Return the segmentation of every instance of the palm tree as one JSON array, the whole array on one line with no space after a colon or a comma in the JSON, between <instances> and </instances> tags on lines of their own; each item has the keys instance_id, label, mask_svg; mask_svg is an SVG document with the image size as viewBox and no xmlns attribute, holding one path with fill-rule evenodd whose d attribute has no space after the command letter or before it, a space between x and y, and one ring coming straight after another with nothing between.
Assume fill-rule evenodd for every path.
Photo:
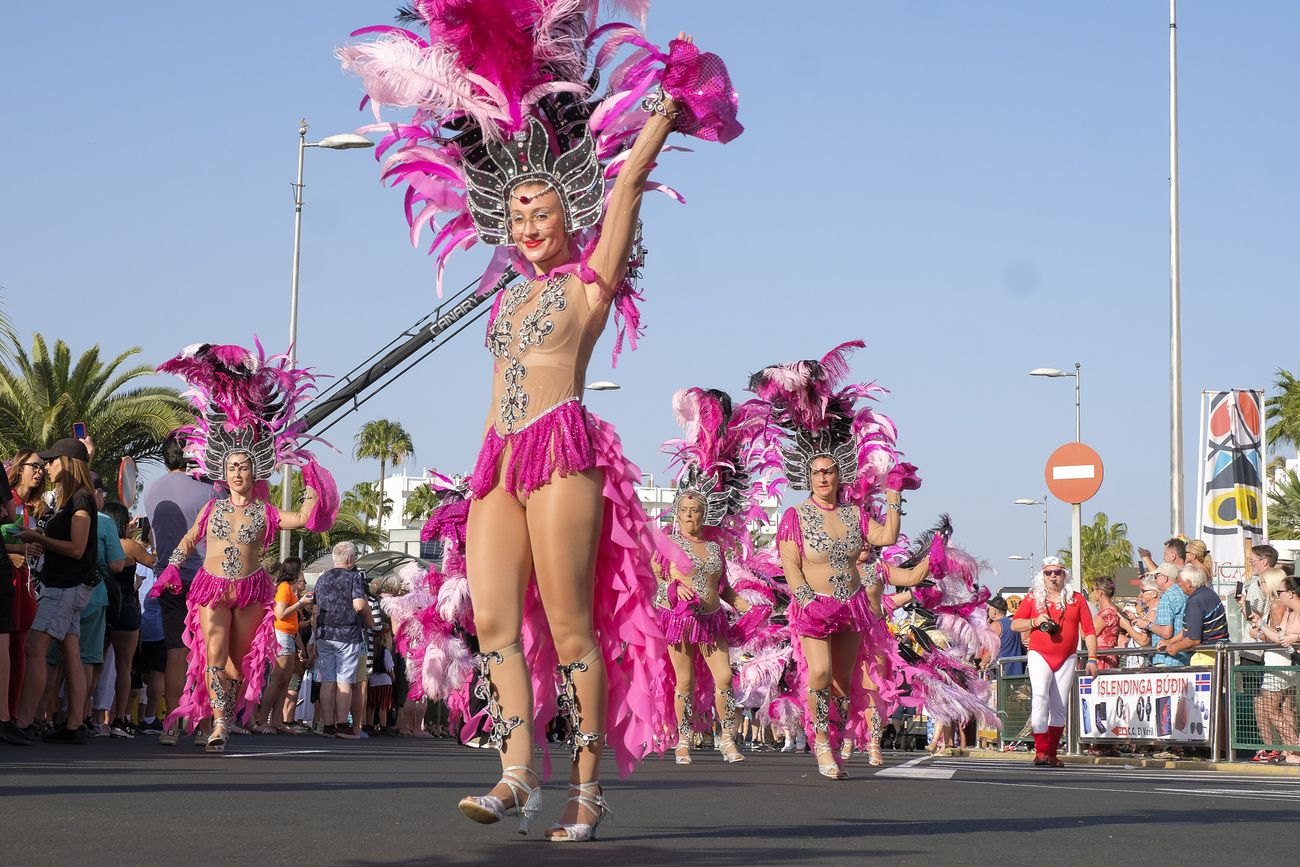
<instances>
[{"instance_id":1,"label":"palm tree","mask_svg":"<svg viewBox=\"0 0 1300 867\"><path fill-rule=\"evenodd\" d=\"M1127 536L1127 525L1123 523L1110 524L1107 514L1098 511L1094 518L1094 523L1081 527L1082 578L1085 589L1090 589L1094 579L1105 576L1114 576L1118 569L1133 565L1134 560L1132 543ZM1058 553L1064 560L1067 568L1072 568L1071 540Z\"/></svg>"},{"instance_id":2,"label":"palm tree","mask_svg":"<svg viewBox=\"0 0 1300 867\"><path fill-rule=\"evenodd\" d=\"M35 333L30 355L15 340L12 364L0 364L0 455L11 455L20 448L44 448L61 438L71 436L74 422L84 422L96 445L95 467L111 490L115 486L121 457L130 456L139 462L159 459L162 441L172 430L193 419L193 412L175 387L131 385L134 380L156 373L152 365L123 366L130 357L142 351L137 347L126 350L108 362L102 360L98 344L82 354L74 366L69 346L58 339L51 354L43 335Z\"/></svg>"},{"instance_id":3,"label":"palm tree","mask_svg":"<svg viewBox=\"0 0 1300 867\"><path fill-rule=\"evenodd\" d=\"M369 458L377 459L380 464L378 482L375 488L375 502L382 495L383 485L389 461L395 466L403 463L413 455L414 447L410 436L400 424L386 419L380 419L364 424L356 436L355 441L354 457L358 460ZM376 529L380 525L377 518Z\"/></svg>"},{"instance_id":4,"label":"palm tree","mask_svg":"<svg viewBox=\"0 0 1300 867\"><path fill-rule=\"evenodd\" d=\"M378 529L383 519L392 513L394 506L392 499L384 495L378 516L376 513L376 505L379 500L373 483L362 482L355 485L342 495L339 514L348 514L367 527L371 518L375 518L376 536L384 537L383 533Z\"/></svg>"},{"instance_id":5,"label":"palm tree","mask_svg":"<svg viewBox=\"0 0 1300 867\"><path fill-rule=\"evenodd\" d=\"M1288 444L1294 447L1300 447L1300 381L1287 370L1279 369L1273 386L1279 393L1266 399L1265 404L1265 413L1268 424L1267 437L1267 446Z\"/></svg>"},{"instance_id":6,"label":"palm tree","mask_svg":"<svg viewBox=\"0 0 1300 867\"><path fill-rule=\"evenodd\" d=\"M1280 476L1269 495L1269 517L1270 531L1277 538L1300 539L1300 478L1295 470L1290 470Z\"/></svg>"},{"instance_id":7,"label":"palm tree","mask_svg":"<svg viewBox=\"0 0 1300 867\"><path fill-rule=\"evenodd\" d=\"M423 484L411 491L406 501L403 518L408 522L421 522L427 519L430 513L442 502L443 492L436 491L428 484Z\"/></svg>"},{"instance_id":8,"label":"palm tree","mask_svg":"<svg viewBox=\"0 0 1300 867\"><path fill-rule=\"evenodd\" d=\"M351 541L360 546L376 549L381 548L387 541L385 534L371 529L362 517L347 508L348 501L346 495L331 529L322 533L314 533L303 530L291 531L290 554L297 556L301 547L304 562L309 563L329 552L336 543L343 541ZM292 503L300 503L303 491L301 473L292 473ZM280 502L281 485L271 485L270 502L276 503ZM281 560L277 533L276 540L268 550L268 554ZM373 497L368 502L373 508Z\"/></svg>"}]
</instances>

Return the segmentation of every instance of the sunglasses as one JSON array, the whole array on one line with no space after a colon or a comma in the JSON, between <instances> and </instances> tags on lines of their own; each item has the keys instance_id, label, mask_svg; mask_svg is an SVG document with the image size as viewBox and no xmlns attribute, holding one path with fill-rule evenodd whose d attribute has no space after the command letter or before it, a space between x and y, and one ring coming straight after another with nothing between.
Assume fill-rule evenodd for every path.
<instances>
[{"instance_id":1,"label":"sunglasses","mask_svg":"<svg viewBox=\"0 0 1300 867\"><path fill-rule=\"evenodd\" d=\"M1051 569L1047 570L1044 570L1043 574L1046 576L1063 576L1067 574L1065 570L1059 569Z\"/></svg>"}]
</instances>

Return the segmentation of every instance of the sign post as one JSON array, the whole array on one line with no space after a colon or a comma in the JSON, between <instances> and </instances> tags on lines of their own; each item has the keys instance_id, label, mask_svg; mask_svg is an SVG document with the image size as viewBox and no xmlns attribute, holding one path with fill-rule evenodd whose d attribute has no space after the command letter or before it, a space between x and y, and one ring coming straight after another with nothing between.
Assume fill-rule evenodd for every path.
<instances>
[{"instance_id":1,"label":"sign post","mask_svg":"<svg viewBox=\"0 0 1300 867\"><path fill-rule=\"evenodd\" d=\"M1058 499L1072 505L1072 576L1075 588L1082 593L1081 504L1090 499L1098 492L1103 481L1104 469L1100 456L1090 447L1078 441L1059 446L1049 457L1045 469L1045 479L1050 493Z\"/></svg>"}]
</instances>

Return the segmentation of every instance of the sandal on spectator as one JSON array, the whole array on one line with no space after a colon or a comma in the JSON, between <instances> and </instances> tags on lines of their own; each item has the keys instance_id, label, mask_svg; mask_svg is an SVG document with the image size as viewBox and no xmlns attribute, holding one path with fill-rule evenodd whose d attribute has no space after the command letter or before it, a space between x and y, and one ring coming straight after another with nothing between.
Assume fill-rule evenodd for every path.
<instances>
[{"instance_id":1,"label":"sandal on spectator","mask_svg":"<svg viewBox=\"0 0 1300 867\"><path fill-rule=\"evenodd\" d=\"M281 730L267 724L260 723L253 726L251 730L252 734L269 735L282 734Z\"/></svg>"}]
</instances>

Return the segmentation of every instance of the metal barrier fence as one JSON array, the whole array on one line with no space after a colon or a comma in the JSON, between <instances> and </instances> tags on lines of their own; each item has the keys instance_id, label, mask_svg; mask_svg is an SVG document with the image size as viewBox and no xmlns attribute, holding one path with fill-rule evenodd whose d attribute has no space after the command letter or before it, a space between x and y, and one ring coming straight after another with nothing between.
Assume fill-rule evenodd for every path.
<instances>
[{"instance_id":1,"label":"metal barrier fence","mask_svg":"<svg viewBox=\"0 0 1300 867\"><path fill-rule=\"evenodd\" d=\"M1252 664L1239 659L1242 652L1257 654L1273 651L1265 661L1272 663L1291 655L1290 648L1268 643L1234 643L1224 642L1190 648L1188 655L1208 655L1211 661L1201 666L1136 666L1101 670L1101 674L1142 673L1156 671L1173 674L1211 671L1213 678L1209 716L1209 747L1212 760L1235 759L1234 751L1283 750L1300 751L1300 665ZM1028 739L1028 723L1031 705L1029 678L1023 675L1006 676L1001 673L1006 665L1026 662L1026 656L1001 658L998 662L997 709L1002 725L998 747ZM1066 734L1070 753L1079 752L1079 702L1071 700ZM1130 663L1132 657L1145 658L1160 652L1152 648L1120 648L1105 652ZM1085 659L1087 654L1081 650L1078 658Z\"/></svg>"}]
</instances>

